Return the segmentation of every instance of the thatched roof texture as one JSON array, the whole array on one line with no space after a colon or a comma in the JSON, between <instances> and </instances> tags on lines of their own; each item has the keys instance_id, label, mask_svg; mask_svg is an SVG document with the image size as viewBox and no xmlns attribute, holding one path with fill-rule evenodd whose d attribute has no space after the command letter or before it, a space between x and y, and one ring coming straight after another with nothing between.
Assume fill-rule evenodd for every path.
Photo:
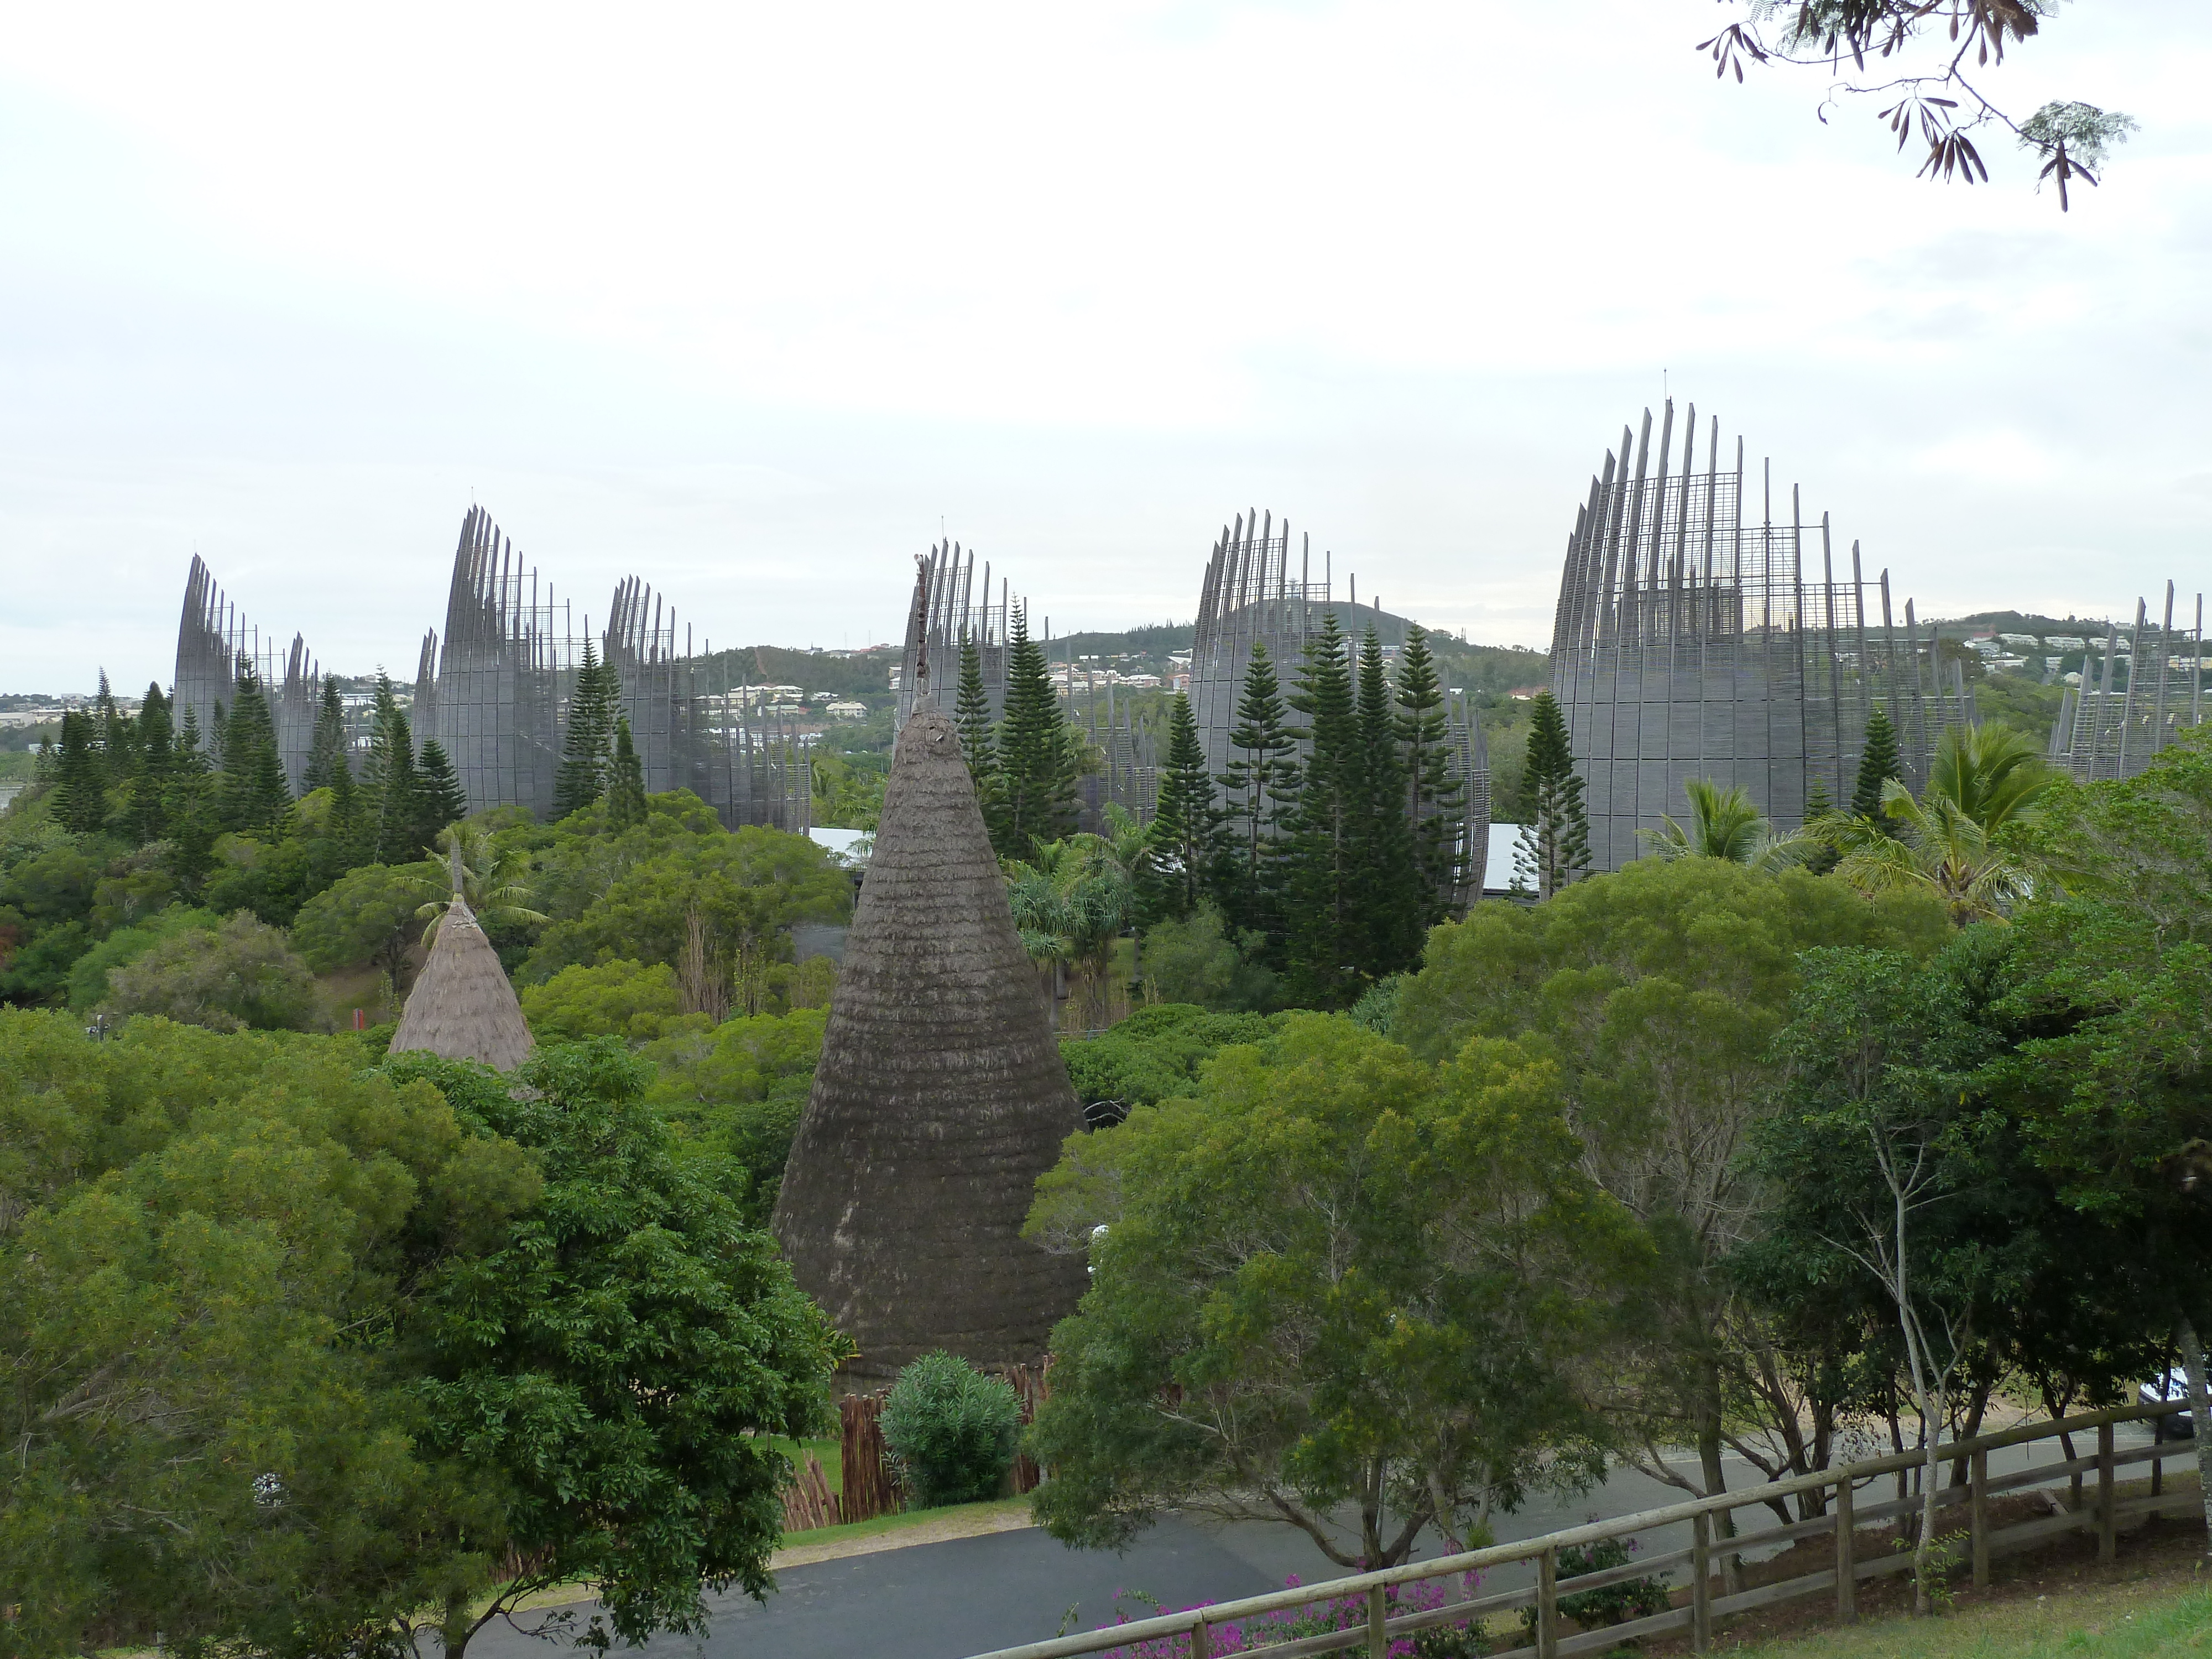
<instances>
[{"instance_id":1,"label":"thatched roof texture","mask_svg":"<svg viewBox=\"0 0 2212 1659\"><path fill-rule=\"evenodd\" d=\"M389 1051L425 1050L447 1058L478 1060L501 1072L514 1070L530 1052L534 1042L501 961L460 891L457 857L455 889L449 907L439 921L428 958L410 994Z\"/></svg>"},{"instance_id":2,"label":"thatched roof texture","mask_svg":"<svg viewBox=\"0 0 2212 1659\"><path fill-rule=\"evenodd\" d=\"M924 697L898 736L869 870L859 899L807 1107L790 1154L771 1226L799 1283L862 1352L852 1372L881 1377L940 1347L980 1364L1034 1360L1044 1352L1052 1324L1073 1310L1086 1279L1080 1260L1052 1255L1018 1237L1037 1180L1082 1119L1048 1018L1037 974L1021 945L953 723Z\"/></svg>"}]
</instances>

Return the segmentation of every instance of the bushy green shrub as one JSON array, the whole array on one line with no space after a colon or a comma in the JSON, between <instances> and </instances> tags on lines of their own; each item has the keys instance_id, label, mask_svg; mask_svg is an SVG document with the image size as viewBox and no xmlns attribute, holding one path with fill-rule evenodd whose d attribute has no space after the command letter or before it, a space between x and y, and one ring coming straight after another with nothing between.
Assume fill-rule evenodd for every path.
<instances>
[{"instance_id":1,"label":"bushy green shrub","mask_svg":"<svg viewBox=\"0 0 2212 1659\"><path fill-rule=\"evenodd\" d=\"M916 1359L901 1371L887 1398L879 1422L886 1449L912 1504L923 1509L983 1500L997 1496L1012 1465L1020 1427L1018 1401L1012 1388L1002 1380L985 1376L964 1361L941 1352Z\"/></svg>"}]
</instances>

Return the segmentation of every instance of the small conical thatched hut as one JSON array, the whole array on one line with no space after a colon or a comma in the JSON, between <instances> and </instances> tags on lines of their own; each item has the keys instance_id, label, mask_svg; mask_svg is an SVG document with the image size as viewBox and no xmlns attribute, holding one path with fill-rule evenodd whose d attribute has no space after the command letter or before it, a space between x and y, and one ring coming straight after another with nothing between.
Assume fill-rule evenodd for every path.
<instances>
[{"instance_id":1,"label":"small conical thatched hut","mask_svg":"<svg viewBox=\"0 0 2212 1659\"><path fill-rule=\"evenodd\" d=\"M953 723L925 698L898 736L871 862L850 932L807 1109L793 1146L771 1226L799 1284L862 1352L854 1373L884 1377L920 1355L942 1348L980 1364L1033 1361L1044 1352L1052 1324L1073 1310L1086 1280L1080 1260L1054 1256L1019 1237L1036 1181L1082 1121L1032 966L1017 932Z\"/></svg>"},{"instance_id":2,"label":"small conical thatched hut","mask_svg":"<svg viewBox=\"0 0 2212 1659\"><path fill-rule=\"evenodd\" d=\"M439 924L426 964L410 991L389 1052L425 1050L449 1059L477 1060L504 1073L516 1067L529 1054L534 1042L501 961L463 896L457 853L453 897Z\"/></svg>"}]
</instances>

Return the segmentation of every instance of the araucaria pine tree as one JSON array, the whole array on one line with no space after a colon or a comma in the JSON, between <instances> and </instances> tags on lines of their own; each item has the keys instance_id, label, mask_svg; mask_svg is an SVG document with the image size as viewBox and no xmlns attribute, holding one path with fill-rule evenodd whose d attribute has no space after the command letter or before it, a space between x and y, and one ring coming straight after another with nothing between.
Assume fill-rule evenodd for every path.
<instances>
[{"instance_id":1,"label":"araucaria pine tree","mask_svg":"<svg viewBox=\"0 0 2212 1659\"><path fill-rule=\"evenodd\" d=\"M379 671L369 746L363 766L361 789L368 852L374 862L393 865L412 862L423 856L423 844L419 836L421 810L411 732L405 714L398 709L388 675Z\"/></svg>"},{"instance_id":2,"label":"araucaria pine tree","mask_svg":"<svg viewBox=\"0 0 2212 1659\"><path fill-rule=\"evenodd\" d=\"M972 636L963 635L955 722L964 757L988 823L991 817L997 770L996 750L988 693L983 680L980 649Z\"/></svg>"},{"instance_id":3,"label":"araucaria pine tree","mask_svg":"<svg viewBox=\"0 0 2212 1659\"><path fill-rule=\"evenodd\" d=\"M1894 835L1894 823L1884 813L1881 805L1882 787L1887 781L1901 777L1902 769L1895 732L1881 707L1877 704L1870 711L1850 810L1854 817L1869 818Z\"/></svg>"},{"instance_id":4,"label":"araucaria pine tree","mask_svg":"<svg viewBox=\"0 0 2212 1659\"><path fill-rule=\"evenodd\" d=\"M101 829L106 816L105 768L98 740L98 726L93 716L71 709L62 715L58 750L54 764L53 817L65 829L79 834L93 834Z\"/></svg>"},{"instance_id":5,"label":"araucaria pine tree","mask_svg":"<svg viewBox=\"0 0 2212 1659\"><path fill-rule=\"evenodd\" d=\"M1368 896L1364 909L1368 943L1358 965L1370 978L1378 979L1416 966L1425 936L1430 906L1425 881L1417 864L1408 808L1408 782L1398 745L1392 694L1377 635L1370 627L1361 644L1356 696L1358 741L1351 763L1362 805L1354 844L1361 887Z\"/></svg>"},{"instance_id":6,"label":"araucaria pine tree","mask_svg":"<svg viewBox=\"0 0 2212 1659\"><path fill-rule=\"evenodd\" d=\"M1588 823L1583 804L1583 781L1575 770L1564 715L1549 692L1540 692L1534 700L1520 812L1522 825L1516 852L1516 885L1547 900L1589 870Z\"/></svg>"},{"instance_id":7,"label":"araucaria pine tree","mask_svg":"<svg viewBox=\"0 0 2212 1659\"><path fill-rule=\"evenodd\" d=\"M1034 855L1035 844L1060 839L1073 831L1076 822L1076 781L1079 768L1079 754L1051 679L1043 651L1029 635L1024 611L1017 608L1012 623L1005 716L998 732L996 812L988 821L994 848L1001 857L1027 859Z\"/></svg>"},{"instance_id":8,"label":"araucaria pine tree","mask_svg":"<svg viewBox=\"0 0 2212 1659\"><path fill-rule=\"evenodd\" d=\"M1306 716L1311 749L1300 775L1300 792L1285 856L1285 969L1296 1001L1321 1009L1348 1006L1366 988L1370 943L1359 842L1368 813L1358 705L1346 643L1332 611L1308 645L1291 706Z\"/></svg>"},{"instance_id":9,"label":"araucaria pine tree","mask_svg":"<svg viewBox=\"0 0 2212 1659\"><path fill-rule=\"evenodd\" d=\"M227 720L222 769L221 810L225 829L246 835L266 834L279 827L290 804L290 794L278 753L275 729L261 684L251 666L241 665L237 678L235 699Z\"/></svg>"},{"instance_id":10,"label":"araucaria pine tree","mask_svg":"<svg viewBox=\"0 0 2212 1659\"><path fill-rule=\"evenodd\" d=\"M626 715L617 716L614 750L607 790L607 820L611 829L619 831L642 823L647 815L647 800L641 760L635 750L630 726Z\"/></svg>"},{"instance_id":11,"label":"araucaria pine tree","mask_svg":"<svg viewBox=\"0 0 2212 1659\"><path fill-rule=\"evenodd\" d=\"M1235 933L1258 933L1279 952L1285 935L1281 890L1284 831L1296 805L1299 771L1297 753L1300 733L1286 724L1289 711L1264 640L1254 641L1228 742L1229 757L1224 770L1214 778L1223 792L1221 810L1224 854L1216 900Z\"/></svg>"},{"instance_id":12,"label":"araucaria pine tree","mask_svg":"<svg viewBox=\"0 0 2212 1659\"><path fill-rule=\"evenodd\" d=\"M441 744L433 738L423 744L417 763L417 783L424 844L434 842L439 831L467 816L466 795L452 761Z\"/></svg>"},{"instance_id":13,"label":"araucaria pine tree","mask_svg":"<svg viewBox=\"0 0 2212 1659\"><path fill-rule=\"evenodd\" d=\"M336 787L340 771L349 771L343 702L334 679L324 679L308 760L302 777L306 791Z\"/></svg>"},{"instance_id":14,"label":"araucaria pine tree","mask_svg":"<svg viewBox=\"0 0 2212 1659\"><path fill-rule=\"evenodd\" d=\"M137 721L123 829L133 842L142 846L165 838L168 822L168 801L173 753L169 702L156 683L149 684Z\"/></svg>"},{"instance_id":15,"label":"araucaria pine tree","mask_svg":"<svg viewBox=\"0 0 2212 1659\"><path fill-rule=\"evenodd\" d=\"M1178 694L1170 706L1169 750L1160 775L1155 814L1148 836L1150 896L1158 914L1180 919L1191 915L1214 884L1221 853L1219 816L1215 808L1212 782L1187 696Z\"/></svg>"},{"instance_id":16,"label":"araucaria pine tree","mask_svg":"<svg viewBox=\"0 0 2212 1659\"><path fill-rule=\"evenodd\" d=\"M553 817L557 820L598 800L608 786L619 691L618 673L599 659L594 643L587 638L571 696L562 759L556 773Z\"/></svg>"},{"instance_id":17,"label":"araucaria pine tree","mask_svg":"<svg viewBox=\"0 0 2212 1659\"><path fill-rule=\"evenodd\" d=\"M1452 915L1464 879L1465 785L1452 769L1446 706L1425 629L1411 626L1399 665L1396 690L1396 734L1406 777L1407 803L1415 860L1425 886L1425 926L1444 921Z\"/></svg>"}]
</instances>

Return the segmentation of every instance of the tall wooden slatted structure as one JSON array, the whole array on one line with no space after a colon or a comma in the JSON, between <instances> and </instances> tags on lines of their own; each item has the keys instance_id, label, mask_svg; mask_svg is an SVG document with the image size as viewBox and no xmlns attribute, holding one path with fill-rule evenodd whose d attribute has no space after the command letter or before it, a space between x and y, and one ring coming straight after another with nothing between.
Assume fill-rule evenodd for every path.
<instances>
[{"instance_id":1,"label":"tall wooden slatted structure","mask_svg":"<svg viewBox=\"0 0 2212 1659\"><path fill-rule=\"evenodd\" d=\"M211 742L218 707L227 712L234 704L240 668L251 665L267 700L288 785L295 795L301 790L311 752L321 685L320 669L299 634L281 653L229 601L202 558L196 553L189 568L180 619L173 691L176 706L172 719L180 727L187 708L192 711L204 742Z\"/></svg>"},{"instance_id":2,"label":"tall wooden slatted structure","mask_svg":"<svg viewBox=\"0 0 2212 1659\"><path fill-rule=\"evenodd\" d=\"M2124 632L2118 623L2109 625L2104 640L2087 652L2079 688L2068 687L2051 738L2051 760L2084 782L2136 776L2183 732L2204 721L2203 598L2195 597L2193 625L2175 628L2176 586L2167 581L2160 619L2151 620L2146 599L2139 598L2132 628Z\"/></svg>"},{"instance_id":3,"label":"tall wooden slatted structure","mask_svg":"<svg viewBox=\"0 0 2212 1659\"><path fill-rule=\"evenodd\" d=\"M1566 714L1573 754L1584 778L1593 869L1616 870L1640 852L1636 833L1683 809L1685 781L1697 776L1743 789L1781 827L1799 825L1815 779L1839 802L1850 795L1871 708L1881 702L1897 732L1905 782L1918 789L1936 737L1946 725L1973 720L1972 699L1958 664L1942 665L1932 625L1923 639L1909 600L1900 628L1893 615L1887 571L1878 577L1879 621L1870 615L1857 543L1839 577L1827 516L1808 524L1795 487L1779 520L1768 467L1756 520L1747 520L1742 442L1724 465L1717 418L1711 423L1699 469L1695 407L1690 408L1676 453L1674 406L1668 399L1655 447L1651 411L1607 454L1570 536L1553 638L1553 690Z\"/></svg>"}]
</instances>

